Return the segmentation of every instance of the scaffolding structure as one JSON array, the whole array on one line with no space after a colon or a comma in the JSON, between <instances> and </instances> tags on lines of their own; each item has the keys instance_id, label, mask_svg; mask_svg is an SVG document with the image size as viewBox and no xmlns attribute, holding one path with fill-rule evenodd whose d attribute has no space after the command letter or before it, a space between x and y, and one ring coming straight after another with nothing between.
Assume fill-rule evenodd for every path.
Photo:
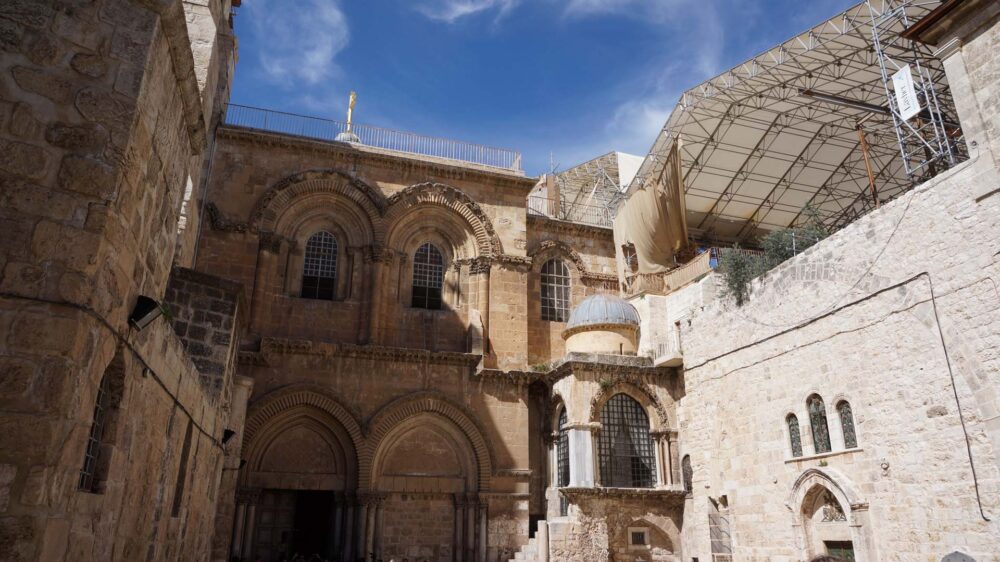
<instances>
[{"instance_id":1,"label":"scaffolding structure","mask_svg":"<svg viewBox=\"0 0 1000 562\"><path fill-rule=\"evenodd\" d=\"M716 244L750 244L767 232L800 224L809 217L808 208L829 228L839 229L880 204L962 160L965 150L942 63L921 46L899 36L906 27L941 4L938 0L866 0L832 18L683 93L627 191L659 182L671 145L680 137L683 181L690 235L696 240ZM908 121L901 118L892 95L891 74L908 65L914 70L914 84L925 110Z\"/></svg>"}]
</instances>

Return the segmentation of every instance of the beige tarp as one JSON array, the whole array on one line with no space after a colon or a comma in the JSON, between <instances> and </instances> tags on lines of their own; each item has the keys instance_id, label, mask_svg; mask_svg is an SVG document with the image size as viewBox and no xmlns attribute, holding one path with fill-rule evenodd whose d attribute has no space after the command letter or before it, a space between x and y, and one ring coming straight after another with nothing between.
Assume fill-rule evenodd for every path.
<instances>
[{"instance_id":1,"label":"beige tarp","mask_svg":"<svg viewBox=\"0 0 1000 562\"><path fill-rule=\"evenodd\" d=\"M679 151L679 142L674 142L668 154L662 175L654 182L639 186L621 206L613 224L616 249L620 253L623 245L633 243L638 259L638 273L656 273L675 268L674 255L687 245L688 240L684 196Z\"/></svg>"}]
</instances>

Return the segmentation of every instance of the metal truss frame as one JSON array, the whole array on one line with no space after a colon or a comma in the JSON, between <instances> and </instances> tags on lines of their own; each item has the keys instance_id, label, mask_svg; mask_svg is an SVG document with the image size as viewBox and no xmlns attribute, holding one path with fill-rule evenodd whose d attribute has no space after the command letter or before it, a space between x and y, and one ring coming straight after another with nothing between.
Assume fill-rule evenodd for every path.
<instances>
[{"instance_id":1,"label":"metal truss frame","mask_svg":"<svg viewBox=\"0 0 1000 562\"><path fill-rule=\"evenodd\" d=\"M947 124L958 122L942 64L930 52L898 36L906 27L938 6L941 0L865 0L835 17L683 93L628 190L654 183L661 176L671 145L680 137L689 227L693 238L720 243L749 242L765 232L802 223L808 205L829 228L840 228L875 207L856 126L862 119L879 200L888 201L962 158L961 140ZM933 118L900 125L891 90L885 85L895 65L919 67L921 93L934 102ZM808 90L855 102L849 106L802 94ZM942 143L940 133L953 135Z\"/></svg>"}]
</instances>

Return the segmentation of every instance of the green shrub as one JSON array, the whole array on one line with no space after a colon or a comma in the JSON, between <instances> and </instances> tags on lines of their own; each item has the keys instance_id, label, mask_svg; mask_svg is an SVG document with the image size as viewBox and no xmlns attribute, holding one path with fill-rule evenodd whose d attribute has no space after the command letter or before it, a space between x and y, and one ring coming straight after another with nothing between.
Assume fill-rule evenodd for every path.
<instances>
[{"instance_id":1,"label":"green shrub","mask_svg":"<svg viewBox=\"0 0 1000 562\"><path fill-rule=\"evenodd\" d=\"M719 270L725 286L725 294L733 298L738 306L742 306L749 298L753 280L769 271L795 255L802 252L828 236L828 232L814 210L807 208L805 212L808 218L807 222L802 226L773 231L760 240L761 254L752 254L739 251L739 245L734 245L733 251L721 250L719 260Z\"/></svg>"}]
</instances>

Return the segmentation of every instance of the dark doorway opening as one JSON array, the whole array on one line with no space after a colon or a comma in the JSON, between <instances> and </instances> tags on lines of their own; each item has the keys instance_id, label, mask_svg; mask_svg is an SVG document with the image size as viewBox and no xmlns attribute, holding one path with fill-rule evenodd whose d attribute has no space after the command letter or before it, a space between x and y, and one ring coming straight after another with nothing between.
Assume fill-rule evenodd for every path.
<instances>
[{"instance_id":1,"label":"dark doorway opening","mask_svg":"<svg viewBox=\"0 0 1000 562\"><path fill-rule=\"evenodd\" d=\"M297 554L307 559L315 554L327 559L338 560L339 545L335 543L334 520L336 495L332 491L299 491L270 489L263 491L257 513L254 545L251 560L259 559L265 562L279 562L290 559Z\"/></svg>"},{"instance_id":2,"label":"dark doorway opening","mask_svg":"<svg viewBox=\"0 0 1000 562\"><path fill-rule=\"evenodd\" d=\"M852 541L824 541L824 545L827 551L827 554L838 557L846 561L854 561L855 559Z\"/></svg>"}]
</instances>

